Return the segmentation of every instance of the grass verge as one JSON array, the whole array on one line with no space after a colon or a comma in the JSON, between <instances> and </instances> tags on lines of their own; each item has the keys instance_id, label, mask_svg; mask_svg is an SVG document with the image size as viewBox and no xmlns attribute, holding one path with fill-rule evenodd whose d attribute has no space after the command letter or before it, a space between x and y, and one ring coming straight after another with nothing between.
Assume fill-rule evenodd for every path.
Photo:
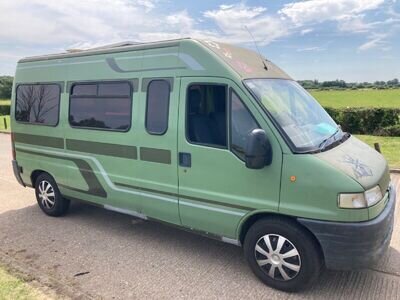
<instances>
[{"instance_id":1,"label":"grass verge","mask_svg":"<svg viewBox=\"0 0 400 300\"><path fill-rule=\"evenodd\" d=\"M390 168L400 169L400 137L386 137L366 135L354 135L358 138L373 147L375 142L380 144L382 154L384 155L389 164Z\"/></svg>"},{"instance_id":2,"label":"grass verge","mask_svg":"<svg viewBox=\"0 0 400 300\"><path fill-rule=\"evenodd\" d=\"M4 99L0 99L0 105L10 105L11 101L12 100Z\"/></svg>"},{"instance_id":3,"label":"grass verge","mask_svg":"<svg viewBox=\"0 0 400 300\"><path fill-rule=\"evenodd\" d=\"M9 132L10 130L10 116L0 116L0 133L1 131L4 132ZM7 128L5 127L7 124ZM4 121L5 119L5 123Z\"/></svg>"},{"instance_id":4,"label":"grass verge","mask_svg":"<svg viewBox=\"0 0 400 300\"><path fill-rule=\"evenodd\" d=\"M6 300L10 299L15 300L34 300L51 299L38 290L32 287L20 279L12 275L2 268L0 266L0 299L4 299Z\"/></svg>"}]
</instances>

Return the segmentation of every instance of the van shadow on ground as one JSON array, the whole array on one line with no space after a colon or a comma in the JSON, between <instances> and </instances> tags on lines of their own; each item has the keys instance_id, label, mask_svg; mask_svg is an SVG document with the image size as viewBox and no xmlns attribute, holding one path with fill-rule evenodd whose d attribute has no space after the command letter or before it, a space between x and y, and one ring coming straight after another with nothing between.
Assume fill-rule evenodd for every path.
<instances>
[{"instance_id":1,"label":"van shadow on ground","mask_svg":"<svg viewBox=\"0 0 400 300\"><path fill-rule=\"evenodd\" d=\"M148 222L80 203L73 203L69 214L61 218L53 218L45 216L36 205L0 214L0 251L41 273L54 277L61 282L76 285L94 295L105 297L127 298L140 295L151 296L153 292L168 297L182 296L187 297L199 296L203 289L221 296L221 289L233 291L237 298L252 296L256 297L303 298L368 298L383 295L387 298L400 296L400 277L386 273L396 274L400 269L400 254L395 248L391 248L381 264L375 267L379 272L369 270L360 272L324 272L315 287L299 294L287 294L270 289L258 281L248 267L242 253L241 248L210 239L154 222Z\"/></svg>"}]
</instances>

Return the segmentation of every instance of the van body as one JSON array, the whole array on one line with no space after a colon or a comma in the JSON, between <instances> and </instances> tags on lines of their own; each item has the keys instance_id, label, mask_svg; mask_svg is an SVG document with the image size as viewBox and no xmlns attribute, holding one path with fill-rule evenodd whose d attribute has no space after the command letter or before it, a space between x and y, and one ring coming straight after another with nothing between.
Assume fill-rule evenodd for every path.
<instances>
[{"instance_id":1,"label":"van body","mask_svg":"<svg viewBox=\"0 0 400 300\"><path fill-rule=\"evenodd\" d=\"M388 166L383 156L351 135L342 131L317 102L282 70L253 51L217 42L187 39L127 45L22 59L18 62L13 89L11 112L14 174L21 185L35 188L38 204L47 215L58 216L66 212L70 200L82 200L118 212L144 219L158 220L237 245L243 245L245 254L254 273L266 284L282 290L295 291L305 287L317 278L323 264L330 269L351 269L365 267L380 257L388 247L392 232L396 190L391 186Z\"/></svg>"}]
</instances>

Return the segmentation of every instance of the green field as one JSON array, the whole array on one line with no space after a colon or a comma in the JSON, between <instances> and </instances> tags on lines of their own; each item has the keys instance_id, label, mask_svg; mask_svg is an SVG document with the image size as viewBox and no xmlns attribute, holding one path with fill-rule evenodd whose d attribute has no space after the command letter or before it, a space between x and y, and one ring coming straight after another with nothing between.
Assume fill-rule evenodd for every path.
<instances>
[{"instance_id":1,"label":"green field","mask_svg":"<svg viewBox=\"0 0 400 300\"><path fill-rule=\"evenodd\" d=\"M339 108L350 107L375 107L400 108L400 89L380 90L366 89L361 90L325 90L321 91L317 90L313 90L309 91L320 103L322 106L327 107Z\"/></svg>"},{"instance_id":2,"label":"green field","mask_svg":"<svg viewBox=\"0 0 400 300\"><path fill-rule=\"evenodd\" d=\"M373 147L375 142L380 144L382 154L384 155L389 164L390 168L400 169L400 157L399 153L400 149L400 137L386 137L366 135L354 135L358 138Z\"/></svg>"}]
</instances>

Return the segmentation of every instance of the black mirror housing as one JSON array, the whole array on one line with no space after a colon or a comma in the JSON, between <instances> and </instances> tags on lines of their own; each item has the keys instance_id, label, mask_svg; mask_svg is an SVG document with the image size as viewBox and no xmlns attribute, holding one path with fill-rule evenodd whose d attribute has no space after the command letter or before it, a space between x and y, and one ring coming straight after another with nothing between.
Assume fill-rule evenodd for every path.
<instances>
[{"instance_id":1,"label":"black mirror housing","mask_svg":"<svg viewBox=\"0 0 400 300\"><path fill-rule=\"evenodd\" d=\"M272 164L272 148L269 140L264 130L260 129L254 129L248 136L245 154L245 163L247 168L254 169L261 169L265 166Z\"/></svg>"}]
</instances>

